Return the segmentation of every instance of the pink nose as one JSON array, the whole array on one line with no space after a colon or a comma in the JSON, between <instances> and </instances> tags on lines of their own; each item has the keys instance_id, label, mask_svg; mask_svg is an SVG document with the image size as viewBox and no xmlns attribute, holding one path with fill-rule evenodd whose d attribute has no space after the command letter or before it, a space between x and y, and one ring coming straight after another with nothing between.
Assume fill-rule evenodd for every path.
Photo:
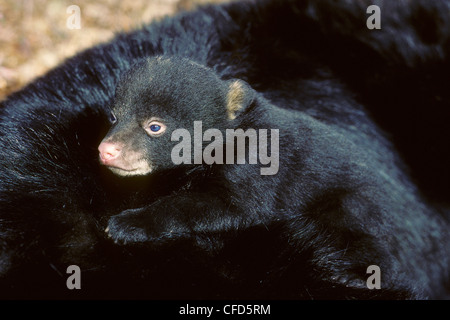
<instances>
[{"instance_id":1,"label":"pink nose","mask_svg":"<svg viewBox=\"0 0 450 320\"><path fill-rule=\"evenodd\" d=\"M121 147L116 144L108 142L103 142L99 145L98 149L100 154L100 158L103 163L107 163L112 161L118 157L121 151Z\"/></svg>"}]
</instances>

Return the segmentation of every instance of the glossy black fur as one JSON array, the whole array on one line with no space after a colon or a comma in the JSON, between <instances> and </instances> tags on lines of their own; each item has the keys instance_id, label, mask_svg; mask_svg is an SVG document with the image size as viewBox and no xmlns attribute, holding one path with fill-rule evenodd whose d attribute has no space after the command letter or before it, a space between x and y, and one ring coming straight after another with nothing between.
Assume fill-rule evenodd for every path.
<instances>
[{"instance_id":1,"label":"glossy black fur","mask_svg":"<svg viewBox=\"0 0 450 320\"><path fill-rule=\"evenodd\" d=\"M118 35L114 40L81 53L2 102L0 112L0 276L1 298L228 298L363 299L448 298L449 276L448 216L449 168L448 128L450 100L449 81L450 26L448 1L418 1L382 3L382 30L367 30L366 24L368 1L259 1L210 6L162 20L131 33ZM243 183L223 185L223 175L213 169L200 170L194 179L180 167L147 177L120 179L99 164L97 146L109 129L108 116L119 77L141 58L155 55L180 56L211 68L224 80L235 78L247 81L265 103L255 109L249 125L276 124L280 130L280 172L266 185L252 166L238 166ZM169 241L115 244L104 231L110 221L117 221L123 211L149 207L156 203L159 217L172 218L178 211L191 231ZM223 203L232 188L238 198L231 213L237 218L250 217L251 223L235 225L223 218ZM374 263L382 267L382 290L370 290L365 287L366 267ZM75 263L82 269L82 290L69 291L66 287L66 267ZM154 216L148 215L149 221L135 220L161 233L165 220L153 221ZM205 191L179 198L190 188ZM253 208L264 208L264 220ZM196 214L207 223L197 224ZM173 201L160 204L171 194Z\"/></svg>"}]
</instances>

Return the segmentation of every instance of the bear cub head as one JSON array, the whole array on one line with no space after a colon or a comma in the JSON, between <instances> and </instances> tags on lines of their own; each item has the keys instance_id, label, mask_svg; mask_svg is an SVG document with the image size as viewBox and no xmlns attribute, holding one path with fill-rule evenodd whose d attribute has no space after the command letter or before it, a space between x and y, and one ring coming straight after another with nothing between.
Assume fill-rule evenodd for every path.
<instances>
[{"instance_id":1,"label":"bear cub head","mask_svg":"<svg viewBox=\"0 0 450 320\"><path fill-rule=\"evenodd\" d=\"M140 61L122 76L117 86L110 116L111 128L99 146L100 162L119 176L128 176L147 175L157 171L169 169L175 166L171 158L172 150L177 143L172 138L172 133L178 129L187 129L194 137L194 123L200 121L203 129L215 128L219 130L236 127L239 123L239 117L255 102L255 92L242 80L221 80L212 69L185 58L157 56Z\"/></svg>"}]
</instances>

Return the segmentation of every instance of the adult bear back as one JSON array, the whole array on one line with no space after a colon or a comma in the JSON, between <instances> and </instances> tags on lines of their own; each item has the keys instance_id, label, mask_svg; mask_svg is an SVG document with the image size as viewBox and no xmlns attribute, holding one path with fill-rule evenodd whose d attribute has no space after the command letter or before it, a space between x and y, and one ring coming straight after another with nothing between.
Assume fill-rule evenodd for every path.
<instances>
[{"instance_id":1,"label":"adult bear back","mask_svg":"<svg viewBox=\"0 0 450 320\"><path fill-rule=\"evenodd\" d=\"M444 148L447 129L441 124L449 119L449 55L448 1L392 3L382 5L382 30L367 30L366 23L368 2L300 1L253 1L205 7L159 21L78 54L0 103L0 137L3 148L0 154L0 296L22 298L185 298L416 299L448 297L450 256L447 205L449 151ZM195 164L175 165L169 155L175 144L168 135L176 128L184 128L193 135L194 121L202 121L203 129L268 129L267 142L279 131L279 163L275 174L261 175L264 164ZM82 290L67 290L65 274L68 265L78 265L82 273ZM367 268L373 264L381 269L380 289L367 288ZM419 27L418 18L429 22L429 28Z\"/></svg>"}]
</instances>

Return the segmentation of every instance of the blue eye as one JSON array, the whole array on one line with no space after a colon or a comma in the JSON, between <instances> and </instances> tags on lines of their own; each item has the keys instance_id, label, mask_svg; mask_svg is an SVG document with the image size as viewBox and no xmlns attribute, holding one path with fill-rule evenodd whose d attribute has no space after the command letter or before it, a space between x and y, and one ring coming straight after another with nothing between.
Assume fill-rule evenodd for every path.
<instances>
[{"instance_id":1,"label":"blue eye","mask_svg":"<svg viewBox=\"0 0 450 320\"><path fill-rule=\"evenodd\" d=\"M117 121L117 119L114 113L111 111L110 115L109 120L111 124L115 124Z\"/></svg>"},{"instance_id":2,"label":"blue eye","mask_svg":"<svg viewBox=\"0 0 450 320\"><path fill-rule=\"evenodd\" d=\"M150 129L152 132L157 132L161 130L161 126L157 125L152 125L151 124Z\"/></svg>"},{"instance_id":3,"label":"blue eye","mask_svg":"<svg viewBox=\"0 0 450 320\"><path fill-rule=\"evenodd\" d=\"M151 121L145 128L146 132L151 135L154 136L158 136L162 134L166 129L166 125L163 123L159 121Z\"/></svg>"}]
</instances>

